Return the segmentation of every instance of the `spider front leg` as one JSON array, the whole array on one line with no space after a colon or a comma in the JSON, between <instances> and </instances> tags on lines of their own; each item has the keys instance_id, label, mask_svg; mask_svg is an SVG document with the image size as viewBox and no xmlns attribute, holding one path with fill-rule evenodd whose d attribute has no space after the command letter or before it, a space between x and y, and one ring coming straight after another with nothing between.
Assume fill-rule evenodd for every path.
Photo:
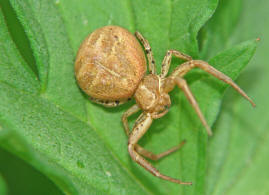
<instances>
[{"instance_id":1,"label":"spider front leg","mask_svg":"<svg viewBox=\"0 0 269 195\"><path fill-rule=\"evenodd\" d=\"M232 79L227 76L208 64L209 63L199 60L193 60L186 62L176 68L171 75L167 78L165 80L163 88L166 93L170 92L174 87L176 83L180 89L181 88L186 96L198 115L201 121L207 130L208 134L211 136L212 132L205 119L201 112L199 107L186 82L182 77L189 71L193 68L198 67L219 79L230 85L251 103L254 108L255 104L238 85L235 84Z\"/></svg>"},{"instance_id":2,"label":"spider front leg","mask_svg":"<svg viewBox=\"0 0 269 195\"><path fill-rule=\"evenodd\" d=\"M145 49L145 53L146 52L149 65L149 73L152 74L156 74L156 67L155 62L151 48L149 43L142 35L142 34L137 31L136 30L135 35L140 41L143 45Z\"/></svg>"},{"instance_id":3,"label":"spider front leg","mask_svg":"<svg viewBox=\"0 0 269 195\"><path fill-rule=\"evenodd\" d=\"M240 87L235 83L234 83L232 79L216 69L210 65L206 62L201 60L192 60L187 62L186 62L179 66L175 69L170 77L174 78L177 77L183 77L187 72L196 67L200 68L210 74L221 80L226 83L230 85L239 93L251 103L253 107L257 106L255 104Z\"/></svg>"},{"instance_id":4,"label":"spider front leg","mask_svg":"<svg viewBox=\"0 0 269 195\"><path fill-rule=\"evenodd\" d=\"M149 114L142 113L139 117L138 119L139 123L136 123L134 127L133 126L133 130L130 135L128 142L128 150L131 157L131 158L147 170L152 174L157 177L176 183L181 184L191 185L193 183L189 182L183 182L177 179L172 178L168 176L162 174L149 162L142 157L136 150L136 145L140 139L147 131L152 123L153 119L152 118Z\"/></svg>"},{"instance_id":5,"label":"spider front leg","mask_svg":"<svg viewBox=\"0 0 269 195\"><path fill-rule=\"evenodd\" d=\"M145 157L146 157L152 160L158 160L178 150L179 149L184 145L186 141L184 140L178 145L173 147L166 151L159 154L155 154L145 149L139 145L137 143L135 146L135 150L139 153ZM132 115L139 111L140 109L137 104L135 104L125 112L122 116L122 121L126 135L129 137L130 132L128 124L128 122L127 118ZM137 120L135 125L141 122L140 120L142 120L141 118L137 119Z\"/></svg>"},{"instance_id":6,"label":"spider front leg","mask_svg":"<svg viewBox=\"0 0 269 195\"><path fill-rule=\"evenodd\" d=\"M183 78L177 77L176 76L175 81L178 86L178 87L182 89L185 95L189 101L191 105L192 105L200 119L205 128L206 128L208 135L212 136L212 133L211 129L207 123L200 109L198 104L191 91L187 84L187 83Z\"/></svg>"},{"instance_id":7,"label":"spider front leg","mask_svg":"<svg viewBox=\"0 0 269 195\"><path fill-rule=\"evenodd\" d=\"M171 61L173 55L178 58L188 61L192 60L192 57L185 54L176 50L168 50L164 58L162 63L162 67L160 76L161 78L165 78L168 73L170 67Z\"/></svg>"}]
</instances>

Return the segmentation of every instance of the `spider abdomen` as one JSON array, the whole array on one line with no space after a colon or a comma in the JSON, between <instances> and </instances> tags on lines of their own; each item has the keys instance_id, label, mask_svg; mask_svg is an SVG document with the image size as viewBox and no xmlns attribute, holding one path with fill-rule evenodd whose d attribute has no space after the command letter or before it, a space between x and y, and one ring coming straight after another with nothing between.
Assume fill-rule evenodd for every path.
<instances>
[{"instance_id":1,"label":"spider abdomen","mask_svg":"<svg viewBox=\"0 0 269 195\"><path fill-rule=\"evenodd\" d=\"M123 101L131 97L134 93L139 83L143 77L146 71L146 59L143 50L135 37L127 30L117 26L105 26L94 31L83 41L77 54L75 65L75 74L79 85L84 92L95 99L106 101Z\"/></svg>"}]
</instances>

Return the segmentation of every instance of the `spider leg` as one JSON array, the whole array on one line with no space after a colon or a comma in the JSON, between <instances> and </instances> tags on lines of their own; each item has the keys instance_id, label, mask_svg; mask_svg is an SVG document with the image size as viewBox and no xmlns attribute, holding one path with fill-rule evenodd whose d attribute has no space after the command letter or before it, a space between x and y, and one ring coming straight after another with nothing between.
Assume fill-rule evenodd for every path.
<instances>
[{"instance_id":1,"label":"spider leg","mask_svg":"<svg viewBox=\"0 0 269 195\"><path fill-rule=\"evenodd\" d=\"M100 104L106 107L115 107L121 105L126 102L128 101L128 99L115 101L105 100L101 100L91 97L89 97L90 100L95 103Z\"/></svg>"},{"instance_id":2,"label":"spider leg","mask_svg":"<svg viewBox=\"0 0 269 195\"><path fill-rule=\"evenodd\" d=\"M130 132L127 118L132 115L139 111L140 109L136 103L135 105L134 105L131 107L125 112L124 113L122 116L122 121L126 135L129 137Z\"/></svg>"},{"instance_id":3,"label":"spider leg","mask_svg":"<svg viewBox=\"0 0 269 195\"><path fill-rule=\"evenodd\" d=\"M212 133L211 129L207 123L200 109L198 104L191 91L187 84L187 83L184 79L180 77L176 77L175 80L175 81L178 86L178 87L182 89L185 95L195 110L201 121L205 128L206 128L208 135L212 136Z\"/></svg>"},{"instance_id":4,"label":"spider leg","mask_svg":"<svg viewBox=\"0 0 269 195\"><path fill-rule=\"evenodd\" d=\"M149 65L149 73L152 74L156 74L156 67L155 62L151 48L149 43L142 35L142 34L137 31L136 30L135 35L140 41L143 45L145 49L145 53L146 52Z\"/></svg>"},{"instance_id":5,"label":"spider leg","mask_svg":"<svg viewBox=\"0 0 269 195\"><path fill-rule=\"evenodd\" d=\"M192 60L192 57L180 52L176 50L168 50L164 58L162 63L162 67L160 76L161 78L165 78L168 73L170 67L171 61L173 55L178 58L188 61Z\"/></svg>"},{"instance_id":6,"label":"spider leg","mask_svg":"<svg viewBox=\"0 0 269 195\"><path fill-rule=\"evenodd\" d=\"M162 174L149 162L142 157L136 150L135 147L140 138L146 133L150 126L153 120L149 113L147 114L143 113L139 116L138 120L141 122L135 124L129 138L128 143L128 150L130 155L132 159L143 167L155 176L160 178L166 180L176 183L180 184L184 184L189 185L193 183L189 182L183 182L181 181Z\"/></svg>"},{"instance_id":7,"label":"spider leg","mask_svg":"<svg viewBox=\"0 0 269 195\"><path fill-rule=\"evenodd\" d=\"M181 143L176 146L173 147L164 152L157 154L155 154L145 149L139 145L137 143L135 146L135 150L140 154L147 158L151 159L152 160L158 160L176 151L182 147L186 142L184 139Z\"/></svg>"},{"instance_id":8,"label":"spider leg","mask_svg":"<svg viewBox=\"0 0 269 195\"><path fill-rule=\"evenodd\" d=\"M168 150L157 155L145 149L136 143L135 148L137 151L139 153L145 157L146 157L153 160L158 160L181 148L184 145L185 141L182 141L179 145L175 146ZM125 112L122 116L122 121L126 135L129 137L130 132L128 124L128 122L127 118L133 114L134 114L140 110L140 109L137 104L135 104ZM136 123L138 123L141 121L137 120Z\"/></svg>"},{"instance_id":9,"label":"spider leg","mask_svg":"<svg viewBox=\"0 0 269 195\"><path fill-rule=\"evenodd\" d=\"M171 75L171 78L182 77L189 71L193 68L197 67L205 71L219 79L230 85L239 93L252 104L253 107L255 107L255 104L247 95L238 85L233 82L233 80L221 72L217 70L206 62L205 61L197 60L192 60L187 62L186 62L181 65L177 67Z\"/></svg>"}]
</instances>

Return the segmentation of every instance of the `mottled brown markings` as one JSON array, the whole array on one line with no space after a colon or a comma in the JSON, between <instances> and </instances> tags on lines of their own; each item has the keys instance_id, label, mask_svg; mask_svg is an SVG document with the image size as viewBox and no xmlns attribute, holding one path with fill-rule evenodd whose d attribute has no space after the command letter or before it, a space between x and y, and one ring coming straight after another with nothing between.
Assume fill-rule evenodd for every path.
<instances>
[{"instance_id":1,"label":"mottled brown markings","mask_svg":"<svg viewBox=\"0 0 269 195\"><path fill-rule=\"evenodd\" d=\"M102 28L97 30L87 37L85 41L83 42L77 55L76 66L75 68L78 82L80 86L88 95L97 99L116 101L117 100L121 101L127 99L133 95L140 81L143 77L146 71L146 60L142 48L133 35L126 30L119 27L114 26L110 28ZM84 79L79 76L79 71L83 71ZM79 60L80 56L83 56L83 61ZM83 68L81 69L81 63L83 63ZM119 39L114 39L116 35ZM91 72L91 75L90 75L86 72Z\"/></svg>"},{"instance_id":2,"label":"mottled brown markings","mask_svg":"<svg viewBox=\"0 0 269 195\"><path fill-rule=\"evenodd\" d=\"M108 107L112 107L120 105L134 97L137 103L127 110L122 116L122 121L126 135L128 136L128 150L131 158L155 176L175 183L190 185L192 182L184 182L162 174L147 161L142 156L153 160L157 160L179 149L185 142L185 141L174 147L160 154L156 155L140 146L138 142L147 131L152 124L153 120L164 116L168 111L171 104L170 97L168 93L173 90L176 84L182 90L193 107L209 135L211 135L211 131L200 109L183 76L193 68L198 67L230 85L255 106L252 100L228 77L205 62L200 60L193 60L192 57L175 50L168 50L163 60L162 65L161 74L157 76L155 62L151 48L147 40L138 32L135 33L137 40L132 34L123 28L116 26L106 26L95 31L86 38L82 44L78 52L75 64L75 72L78 83L83 91L90 96L91 101ZM171 75L167 77L171 61L173 56L188 61L175 68ZM140 109L142 112L135 122L131 134L128 124L128 117L138 112ZM144 47L147 58L149 70L150 74L145 76L146 68L146 62L145 55L137 39L141 42Z\"/></svg>"}]
</instances>

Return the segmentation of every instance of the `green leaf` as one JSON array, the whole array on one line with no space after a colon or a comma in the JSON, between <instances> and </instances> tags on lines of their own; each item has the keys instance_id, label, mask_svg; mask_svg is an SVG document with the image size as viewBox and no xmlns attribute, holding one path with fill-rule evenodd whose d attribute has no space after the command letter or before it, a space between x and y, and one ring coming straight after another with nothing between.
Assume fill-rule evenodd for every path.
<instances>
[{"instance_id":1,"label":"green leaf","mask_svg":"<svg viewBox=\"0 0 269 195\"><path fill-rule=\"evenodd\" d=\"M154 54L159 65L158 69L167 49L179 49L195 57L199 56L198 43L196 38L199 30L213 13L217 5L217 0L147 1L128 1L124 0L116 1L103 0L99 1L42 1L29 0L19 1L11 0L11 4L15 11L22 25L29 40L38 71L38 79L20 55L7 30L3 16L0 14L0 76L0 123L4 130L0 132L0 146L22 158L46 175L65 193L70 194L203 194L205 190L205 181L207 152L207 136L203 127L184 96L176 88L171 94L173 105L169 114L155 122L141 141L142 146L157 153L165 150L177 144L187 138L187 143L182 150L158 162L152 162L160 171L170 176L195 183L193 186L182 186L155 178L150 174L131 160L127 151L127 139L124 133L120 118L123 112L135 102L132 102L114 109L105 108L90 102L79 89L74 78L73 67L76 52L80 43L88 33L99 27L110 24L123 26L133 32L138 30L147 37L152 46ZM200 71L193 71L187 78L203 112L211 125L216 119L224 90L227 86ZM255 41L249 41L222 53L210 60L211 64L234 79L248 62L253 54L256 46ZM171 70L180 62L174 59ZM132 122L137 118L132 116Z\"/></svg>"},{"instance_id":2,"label":"green leaf","mask_svg":"<svg viewBox=\"0 0 269 195\"><path fill-rule=\"evenodd\" d=\"M201 50L201 54L204 58L208 58L213 56L217 53L231 46L230 38L235 29L239 19L242 8L242 0L220 0L218 7L214 15L202 29L199 35L200 46Z\"/></svg>"},{"instance_id":3,"label":"green leaf","mask_svg":"<svg viewBox=\"0 0 269 195\"><path fill-rule=\"evenodd\" d=\"M7 193L6 183L5 182L1 174L0 175L0 194L2 195L6 195Z\"/></svg>"},{"instance_id":4,"label":"green leaf","mask_svg":"<svg viewBox=\"0 0 269 195\"><path fill-rule=\"evenodd\" d=\"M260 43L254 58L248 67L239 78L238 82L254 100L257 105L256 109L251 109L246 103L241 101L234 93L229 90L224 100L223 110L215 126L216 132L215 137L209 141L209 157L207 194L214 195L224 194L231 195L246 194L244 195L261 194L268 194L269 190L268 185L269 175L267 171L269 167L268 146L269 141L268 130L268 113L269 105L267 95L269 79L268 60L268 43L269 25L268 20L262 20L267 14L269 6L269 2L265 0L258 3L248 0L243 3L241 16L238 22L237 27L228 41L231 42L236 42L253 37L261 37ZM220 21L219 25L223 24Z\"/></svg>"},{"instance_id":5,"label":"green leaf","mask_svg":"<svg viewBox=\"0 0 269 195\"><path fill-rule=\"evenodd\" d=\"M0 172L6 183L8 187L8 194L35 194L44 195L48 194L61 195L63 194L55 184L43 174L38 171L30 165L18 157L12 154L1 147L0 150L0 155L1 159L0 164ZM7 142L0 140L4 142L7 147ZM0 192L1 195L4 194Z\"/></svg>"},{"instance_id":6,"label":"green leaf","mask_svg":"<svg viewBox=\"0 0 269 195\"><path fill-rule=\"evenodd\" d=\"M21 73L26 71L27 67L20 66L19 71L12 67L20 64L24 60L15 52L8 52L15 56L10 63L2 63L8 68L1 70L1 74L5 75L11 69L15 69L10 81L1 76L0 89L0 94L1 100L0 105L1 109L0 122L4 127L2 136L1 146L8 150L13 152L20 156L50 177L64 192L74 194L85 194L111 191L114 195L121 191L123 186L128 186L128 191L132 194L146 194L147 192L139 182L135 180L131 173L119 163L118 159L110 152L91 126L80 119L73 114L67 112L52 100L48 99L48 95L42 93L38 94L29 92L27 83L31 81L33 86L38 80L32 81L30 76L25 80ZM15 48L8 34L7 30L4 24L3 16L1 14L1 49L8 51ZM77 90L76 96L81 97L82 104L85 101L75 84L73 73L69 70L71 76L64 79L73 80L73 88ZM21 77L21 84L17 85L13 84L13 80L18 81ZM72 87L67 83L66 87L72 91ZM1 59L4 59L5 53L1 53ZM12 129L10 135L5 129ZM20 135L24 137L25 142L20 139ZM29 148L30 146L34 148L33 153ZM107 183L113 183L108 186ZM73 63L72 59L69 63Z\"/></svg>"}]
</instances>

